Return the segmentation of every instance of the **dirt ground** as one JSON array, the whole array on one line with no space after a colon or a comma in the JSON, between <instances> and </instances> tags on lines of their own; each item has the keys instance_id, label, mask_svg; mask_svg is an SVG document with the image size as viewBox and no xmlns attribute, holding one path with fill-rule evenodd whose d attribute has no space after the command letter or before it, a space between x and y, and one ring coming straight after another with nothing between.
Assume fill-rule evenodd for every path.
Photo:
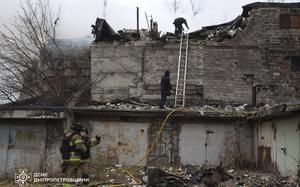
<instances>
[{"instance_id":1,"label":"dirt ground","mask_svg":"<svg viewBox=\"0 0 300 187\"><path fill-rule=\"evenodd\" d=\"M299 186L298 179L296 175L284 177L255 170L242 169L215 167L199 167L187 165L188 166L177 166L164 168L144 167L126 168L121 166L109 167L91 167L90 173L90 182L89 186L100 187L119 187L123 186L144 187L148 186L157 187L179 187L183 186L202 187L231 187L242 186L246 187L267 186L265 187L274 186ZM18 184L14 184L13 180L4 179L0 181L0 187L19 186ZM48 184L38 184L29 184L26 186L38 186L36 187L45 186L61 186L63 185L54 183Z\"/></svg>"}]
</instances>

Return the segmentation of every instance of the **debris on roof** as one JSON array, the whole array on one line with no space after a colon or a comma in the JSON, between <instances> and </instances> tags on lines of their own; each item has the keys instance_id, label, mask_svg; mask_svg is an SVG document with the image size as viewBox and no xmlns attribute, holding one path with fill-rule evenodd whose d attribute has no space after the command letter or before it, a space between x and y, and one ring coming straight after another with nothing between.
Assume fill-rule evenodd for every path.
<instances>
[{"instance_id":1,"label":"debris on roof","mask_svg":"<svg viewBox=\"0 0 300 187\"><path fill-rule=\"evenodd\" d=\"M119 30L118 33L121 37L128 40L128 41L133 40L137 38L137 31L134 29L122 29L124 30Z\"/></svg>"},{"instance_id":2,"label":"debris on roof","mask_svg":"<svg viewBox=\"0 0 300 187\"><path fill-rule=\"evenodd\" d=\"M95 37L95 41L97 42L104 41L110 41L119 39L119 35L116 33L115 32L111 27L106 21L105 19L97 18L96 21L95 25L90 26L94 29L92 29L92 33Z\"/></svg>"},{"instance_id":3,"label":"debris on roof","mask_svg":"<svg viewBox=\"0 0 300 187\"><path fill-rule=\"evenodd\" d=\"M210 118L226 118L247 119L251 120L262 119L266 119L270 117L281 116L300 113L300 101L292 104L283 104L271 106L267 104L257 107L252 107L251 105L245 104L237 106L225 105L227 106L215 105L209 105L189 106L179 111L190 116L198 116ZM160 109L159 106L142 103L134 100L125 100L114 103L100 103L93 101L91 101L89 106L79 107L78 111L93 111L112 112L116 113L121 112L133 112L137 113L142 112L168 112L174 110L173 106L167 107L164 109ZM31 99L21 100L17 102L0 105L0 109L16 109L16 107L22 107L23 109L38 108L48 109L62 106L62 100L55 98L33 98Z\"/></svg>"},{"instance_id":4,"label":"debris on roof","mask_svg":"<svg viewBox=\"0 0 300 187\"><path fill-rule=\"evenodd\" d=\"M238 106L231 106L229 105L225 107L217 106L206 105L202 106L193 106L182 109L182 112L204 117L221 118L246 118L256 113L256 112L255 108L251 108L249 105L245 104L244 105ZM175 108L170 108L166 107L166 109L160 109L159 106L154 106L146 104L140 104L136 102L128 101L123 101L125 102L113 103L109 103L98 105L89 106L94 109L104 111L119 111L142 112L151 112L170 111L174 109Z\"/></svg>"},{"instance_id":5,"label":"debris on roof","mask_svg":"<svg viewBox=\"0 0 300 187\"><path fill-rule=\"evenodd\" d=\"M223 24L210 26L204 27L200 30L193 32L189 34L191 40L196 38L202 40L206 40L211 41L220 42L226 39L229 39L235 36L237 32L239 32L243 30L246 26L246 18L244 18L240 16L237 17L237 18L232 21Z\"/></svg>"},{"instance_id":6,"label":"debris on roof","mask_svg":"<svg viewBox=\"0 0 300 187\"><path fill-rule=\"evenodd\" d=\"M256 2L243 6L243 10L242 14L232 21L225 23L217 25L203 27L202 29L189 33L190 40L191 39L202 41L222 42L224 40L233 38L236 34L242 31L248 24L250 20L249 16L252 9L259 8L270 8L274 7L285 8L300 8L300 3L278 3L260 2ZM104 41L121 40L126 42L136 40L137 36L137 31L134 29L125 29L118 31L118 34L114 32L107 22L103 19L97 18L96 25L92 25L93 29L92 34L95 34L95 42ZM175 40L176 41L180 39L176 37L174 33L168 32L161 37L160 38L157 30L158 37L149 37L154 40L159 38L163 41ZM147 32L141 31L148 36L150 36L153 34L151 32L146 30Z\"/></svg>"}]
</instances>

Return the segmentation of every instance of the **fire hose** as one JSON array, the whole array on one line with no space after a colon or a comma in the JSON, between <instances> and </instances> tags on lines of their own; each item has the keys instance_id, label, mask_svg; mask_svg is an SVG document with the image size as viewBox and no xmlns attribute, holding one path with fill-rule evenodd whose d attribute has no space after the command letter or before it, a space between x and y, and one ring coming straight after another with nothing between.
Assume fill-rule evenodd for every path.
<instances>
[{"instance_id":1,"label":"fire hose","mask_svg":"<svg viewBox=\"0 0 300 187\"><path fill-rule=\"evenodd\" d=\"M154 150L156 145L159 141L160 137L162 134L168 120L172 115L174 113L177 111L184 110L181 108L176 108L178 109L174 109L168 113L160 127L159 131L156 136L154 142L150 147L144 156L138 161L134 163L130 166L127 167L127 169L122 169L121 171L129 176L136 182L134 185L139 185L143 184L143 181L136 177L132 174L132 168L136 166L146 159L147 157L148 159L149 154ZM114 185L110 185L109 187L122 187L127 186L124 184L118 184Z\"/></svg>"}]
</instances>

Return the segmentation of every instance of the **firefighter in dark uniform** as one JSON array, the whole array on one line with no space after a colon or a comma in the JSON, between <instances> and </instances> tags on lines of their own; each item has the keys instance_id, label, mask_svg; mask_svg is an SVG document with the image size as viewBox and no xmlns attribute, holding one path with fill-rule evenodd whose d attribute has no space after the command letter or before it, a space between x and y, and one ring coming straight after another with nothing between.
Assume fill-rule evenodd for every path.
<instances>
[{"instance_id":1,"label":"firefighter in dark uniform","mask_svg":"<svg viewBox=\"0 0 300 187\"><path fill-rule=\"evenodd\" d=\"M160 83L161 89L161 94L160 109L164 109L164 105L166 104L167 96L170 96L171 94L171 90L172 88L170 83L170 79L169 77L170 73L167 69L167 71L165 71L165 75L162 78Z\"/></svg>"},{"instance_id":2,"label":"firefighter in dark uniform","mask_svg":"<svg viewBox=\"0 0 300 187\"><path fill-rule=\"evenodd\" d=\"M183 30L183 25L182 27L183 23L187 28L188 30L189 28L187 22L184 18L180 17L178 18L176 18L173 23L175 27L175 34L176 36L180 36L181 35Z\"/></svg>"}]
</instances>

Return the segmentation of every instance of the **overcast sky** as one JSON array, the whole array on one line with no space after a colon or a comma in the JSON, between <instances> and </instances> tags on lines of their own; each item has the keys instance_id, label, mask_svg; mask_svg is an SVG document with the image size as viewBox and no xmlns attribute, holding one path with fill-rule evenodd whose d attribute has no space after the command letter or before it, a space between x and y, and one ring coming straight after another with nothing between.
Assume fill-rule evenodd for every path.
<instances>
[{"instance_id":1,"label":"overcast sky","mask_svg":"<svg viewBox=\"0 0 300 187\"><path fill-rule=\"evenodd\" d=\"M115 31L125 28L136 29L136 7L140 6L140 28L147 28L147 23L145 17L145 11L148 15L152 15L154 20L158 22L159 29L163 32L173 32L174 30L173 21L175 17L181 16L186 18L190 27L190 31L201 29L202 26L217 24L233 20L236 17L241 14L243 5L254 2L254 0L201 0L201 13L194 18L189 4L189 0L182 0L182 7L176 14L172 13L167 5L167 0L107 0L106 13L105 18ZM94 23L97 17L103 17L104 13L103 5L105 0L50 0L53 5L62 7L62 13L59 28L59 38L69 38L84 37L90 35L91 29L90 25ZM0 18L11 19L18 8L18 4L19 0L0 0ZM294 0L286 0L286 2L298 2Z\"/></svg>"}]
</instances>

